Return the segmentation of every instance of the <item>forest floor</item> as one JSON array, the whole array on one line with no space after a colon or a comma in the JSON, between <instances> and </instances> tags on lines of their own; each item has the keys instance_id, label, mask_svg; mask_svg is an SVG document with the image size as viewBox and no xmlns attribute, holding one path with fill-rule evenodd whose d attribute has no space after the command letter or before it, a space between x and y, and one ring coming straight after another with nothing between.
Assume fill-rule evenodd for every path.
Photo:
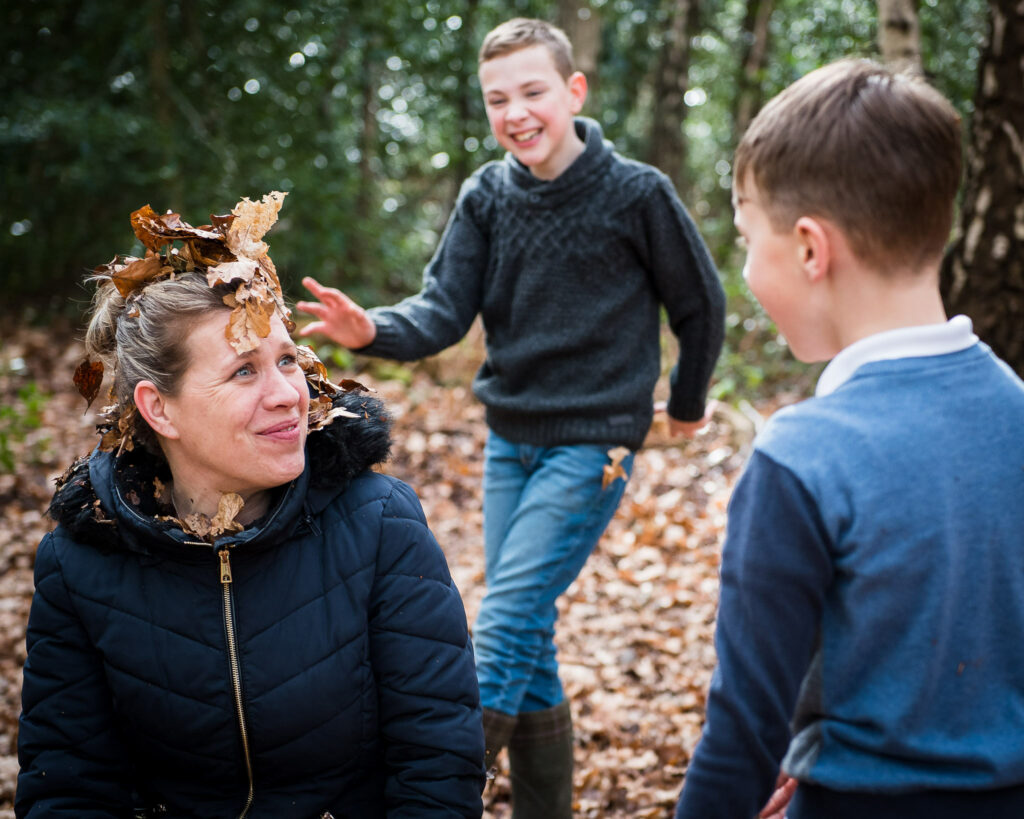
<instances>
[{"instance_id":1,"label":"forest floor","mask_svg":"<svg viewBox=\"0 0 1024 819\"><path fill-rule=\"evenodd\" d=\"M668 815L678 795L686 766L701 732L706 692L714 664L713 629L717 601L719 560L728 499L759 424L777 406L800 398L793 391L755 408L722 406L707 429L692 441L670 438L663 417L655 421L617 514L576 582L560 602L557 638L563 682L574 711L576 759L574 815L581 817L660 817ZM5 329L0 340L0 451L5 447L18 464L13 474L0 473L0 819L13 815L11 808L17 772L16 741L25 628L33 588L32 573L35 547L52 525L45 515L55 479L73 459L95 445L94 417L82 413L84 403L71 384L71 374L84 353L70 329ZM486 432L482 408L468 388L482 351L479 331L451 350L410 368L384 368L358 359L359 373L343 373L377 390L395 418L393 457L384 470L409 482L420 495L427 518L447 558L472 624L484 591L481 527L482 457ZM485 795L485 819L506 819L511 815L505 755ZM27 408L37 394L45 397L36 410Z\"/></svg>"}]
</instances>

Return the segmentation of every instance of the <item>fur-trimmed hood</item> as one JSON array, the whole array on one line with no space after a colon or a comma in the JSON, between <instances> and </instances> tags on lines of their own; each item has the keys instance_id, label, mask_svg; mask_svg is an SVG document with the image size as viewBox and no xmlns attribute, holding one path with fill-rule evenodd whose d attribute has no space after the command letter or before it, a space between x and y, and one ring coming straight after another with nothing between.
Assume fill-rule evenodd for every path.
<instances>
[{"instance_id":1,"label":"fur-trimmed hood","mask_svg":"<svg viewBox=\"0 0 1024 819\"><path fill-rule=\"evenodd\" d=\"M113 453L96 451L76 462L60 480L48 511L51 515L76 541L106 550L128 549L142 553L185 547L194 552L195 537L184 533L176 523L158 518L174 513L157 502L156 487L171 480L166 461L139 447L116 458ZM333 404L359 416L355 418L340 416L324 428L309 433L306 445L306 466L302 475L280 489L269 513L256 524L239 533L226 537L217 543L250 544L252 548L274 544L344 491L354 477L363 471L387 460L390 452L390 418L381 402L363 393L349 392L336 395Z\"/></svg>"}]
</instances>

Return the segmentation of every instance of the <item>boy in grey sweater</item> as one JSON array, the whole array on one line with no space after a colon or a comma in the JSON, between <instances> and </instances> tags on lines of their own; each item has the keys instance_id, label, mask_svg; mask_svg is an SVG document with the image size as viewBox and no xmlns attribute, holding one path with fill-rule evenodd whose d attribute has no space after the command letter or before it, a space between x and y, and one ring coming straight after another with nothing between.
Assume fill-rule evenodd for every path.
<instances>
[{"instance_id":1,"label":"boy in grey sweater","mask_svg":"<svg viewBox=\"0 0 1024 819\"><path fill-rule=\"evenodd\" d=\"M708 250L668 179L653 167L618 156L593 120L578 117L588 90L584 75L573 69L571 47L563 32L541 20L513 19L488 34L481 48L479 74L491 131L509 155L478 170L464 184L437 251L426 268L422 291L394 306L364 310L339 291L303 280L319 302L299 302L298 308L318 318L302 334L323 333L342 345L369 355L415 361L460 341L480 313L486 333L487 357L474 380L474 392L486 407L489 428L484 481L486 594L473 632L490 762L508 744L515 814L569 817L572 793L572 733L570 713L558 677L554 632L556 600L574 580L615 511L653 415L652 391L660 372L659 317L662 304L681 347L666 408L672 432L691 436L707 422L706 390L723 341L724 294ZM620 463L623 480L603 481L611 449L617 446L631 451Z\"/></svg>"}]
</instances>

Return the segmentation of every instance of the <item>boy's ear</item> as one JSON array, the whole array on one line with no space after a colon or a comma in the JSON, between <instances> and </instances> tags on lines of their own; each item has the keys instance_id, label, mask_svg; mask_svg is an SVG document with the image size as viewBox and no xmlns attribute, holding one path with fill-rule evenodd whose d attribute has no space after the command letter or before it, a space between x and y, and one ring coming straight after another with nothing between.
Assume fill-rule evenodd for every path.
<instances>
[{"instance_id":1,"label":"boy's ear","mask_svg":"<svg viewBox=\"0 0 1024 819\"><path fill-rule=\"evenodd\" d=\"M804 216L797 220L794 227L798 257L798 263L811 283L823 280L829 272L832 261L833 252L830 233L824 224L814 217Z\"/></svg>"},{"instance_id":2,"label":"boy's ear","mask_svg":"<svg viewBox=\"0 0 1024 819\"><path fill-rule=\"evenodd\" d=\"M171 439L180 437L170 414L167 401L152 381L142 380L136 386L134 392L134 401L139 412L152 429L160 436Z\"/></svg>"},{"instance_id":3,"label":"boy's ear","mask_svg":"<svg viewBox=\"0 0 1024 819\"><path fill-rule=\"evenodd\" d=\"M586 99L588 89L586 77L582 72L576 71L568 78L567 83L571 98L570 105L571 111L574 115L580 112Z\"/></svg>"}]
</instances>

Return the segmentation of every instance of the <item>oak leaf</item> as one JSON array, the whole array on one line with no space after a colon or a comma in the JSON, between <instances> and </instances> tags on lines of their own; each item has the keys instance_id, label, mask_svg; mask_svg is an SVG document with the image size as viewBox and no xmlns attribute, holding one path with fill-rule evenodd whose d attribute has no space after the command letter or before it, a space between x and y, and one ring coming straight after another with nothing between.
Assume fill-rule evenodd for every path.
<instances>
[{"instance_id":1,"label":"oak leaf","mask_svg":"<svg viewBox=\"0 0 1024 819\"><path fill-rule=\"evenodd\" d=\"M182 220L179 214L168 211L164 214L158 214L147 204L132 213L130 219L133 230L138 238L149 250L156 252L162 247L178 239L202 239L223 241L223 236L218 232L194 227Z\"/></svg>"},{"instance_id":2,"label":"oak leaf","mask_svg":"<svg viewBox=\"0 0 1024 819\"><path fill-rule=\"evenodd\" d=\"M125 259L128 263L111 274L111 280L116 287L122 298L126 298L130 293L162 275L164 264L160 256L149 252L144 259Z\"/></svg>"},{"instance_id":3,"label":"oak leaf","mask_svg":"<svg viewBox=\"0 0 1024 819\"><path fill-rule=\"evenodd\" d=\"M87 357L77 367L73 376L73 382L79 392L87 402L86 411L90 407L99 391L103 380L104 366L101 361L92 361Z\"/></svg>"},{"instance_id":4,"label":"oak leaf","mask_svg":"<svg viewBox=\"0 0 1024 819\"><path fill-rule=\"evenodd\" d=\"M602 490L607 488L617 479L627 480L628 476L622 466L622 462L630 453L630 449L621 446L610 449L607 454L611 462L603 467L602 486Z\"/></svg>"},{"instance_id":5,"label":"oak leaf","mask_svg":"<svg viewBox=\"0 0 1024 819\"><path fill-rule=\"evenodd\" d=\"M231 212L236 217L231 223L226 234L226 242L230 250L237 255L257 260L266 255L269 248L261 239L277 220L284 198L288 194L278 191L273 191L263 196L261 202L254 202L245 196Z\"/></svg>"},{"instance_id":6,"label":"oak leaf","mask_svg":"<svg viewBox=\"0 0 1024 819\"><path fill-rule=\"evenodd\" d=\"M237 280L245 282L250 282L259 267L253 260L244 258L224 262L207 268L207 282L212 287L218 284L227 283Z\"/></svg>"},{"instance_id":7,"label":"oak leaf","mask_svg":"<svg viewBox=\"0 0 1024 819\"><path fill-rule=\"evenodd\" d=\"M247 305L239 304L230 312L229 320L225 330L225 337L238 355L254 350L260 345L260 337L250 323Z\"/></svg>"},{"instance_id":8,"label":"oak leaf","mask_svg":"<svg viewBox=\"0 0 1024 819\"><path fill-rule=\"evenodd\" d=\"M222 534L242 531L244 527L234 519L245 505L243 500L237 493L223 493L219 499L217 512L210 524L209 535L214 538Z\"/></svg>"}]
</instances>

